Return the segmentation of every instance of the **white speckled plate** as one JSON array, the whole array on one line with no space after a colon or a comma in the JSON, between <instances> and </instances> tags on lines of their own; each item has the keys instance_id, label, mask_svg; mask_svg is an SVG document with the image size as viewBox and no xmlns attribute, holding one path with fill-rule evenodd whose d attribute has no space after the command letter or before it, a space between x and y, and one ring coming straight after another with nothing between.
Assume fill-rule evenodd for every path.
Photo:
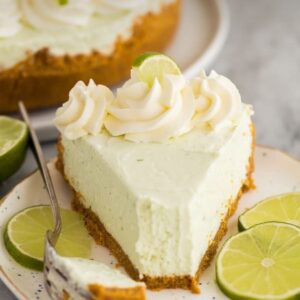
<instances>
[{"instance_id":1,"label":"white speckled plate","mask_svg":"<svg viewBox=\"0 0 300 300\"><path fill-rule=\"evenodd\" d=\"M203 68L207 68L222 48L228 32L229 26L229 14L226 0L184 0L182 3L182 17L175 38L170 46L166 49L166 53L175 59L187 78L192 78ZM41 141L45 141L54 140L57 136L57 132L52 123L54 115L55 109L47 109L32 113L31 117L32 121Z\"/></svg>"},{"instance_id":2,"label":"white speckled plate","mask_svg":"<svg viewBox=\"0 0 300 300\"><path fill-rule=\"evenodd\" d=\"M300 162L277 150L264 147L257 147L255 157L256 169L254 177L257 188L243 196L236 214L230 219L228 237L237 231L237 216L246 209L262 199L268 196L286 192L300 191ZM34 272L20 266L11 259L4 247L2 239L0 245L0 277L4 282L17 297L22 300L49 299L43 287L42 273ZM48 203L48 197L44 187L39 173L34 173L14 188L5 198L0 206L0 224L1 236L5 224L10 217L24 208L29 206ZM219 300L223 299L227 299L220 291L215 283L214 262L210 266L205 272L200 283L202 292L201 295L194 295L186 291L178 290L166 290L158 292L148 292L148 299L159 300L177 300L184 299L188 300L199 299L206 300L215 299ZM48 164L61 207L69 207L72 194L63 179L59 172L55 168L53 161ZM93 245L92 257L108 264L115 264L115 259L102 247Z\"/></svg>"}]
</instances>

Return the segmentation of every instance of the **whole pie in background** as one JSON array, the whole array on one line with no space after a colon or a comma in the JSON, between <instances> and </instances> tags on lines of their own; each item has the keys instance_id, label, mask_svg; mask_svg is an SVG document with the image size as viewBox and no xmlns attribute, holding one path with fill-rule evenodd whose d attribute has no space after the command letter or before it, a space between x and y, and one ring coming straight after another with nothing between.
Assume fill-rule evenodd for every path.
<instances>
[{"instance_id":1,"label":"whole pie in background","mask_svg":"<svg viewBox=\"0 0 300 300\"><path fill-rule=\"evenodd\" d=\"M155 51L162 50L170 41L175 32L179 17L180 9L180 0L84 0L47 0L43 1L35 0L5 0L0 3L0 113L9 113L17 110L17 101L23 100L29 109L35 109L53 106L65 100L71 87L79 80L86 82L92 77L96 83L112 85L129 76L130 68L135 57L144 51Z\"/></svg>"}]
</instances>

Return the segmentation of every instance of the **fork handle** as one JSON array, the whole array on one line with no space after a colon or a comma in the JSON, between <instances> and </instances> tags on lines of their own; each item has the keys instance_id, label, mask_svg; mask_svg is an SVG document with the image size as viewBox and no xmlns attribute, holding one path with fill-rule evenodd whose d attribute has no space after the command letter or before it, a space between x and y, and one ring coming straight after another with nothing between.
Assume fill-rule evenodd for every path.
<instances>
[{"instance_id":1,"label":"fork handle","mask_svg":"<svg viewBox=\"0 0 300 300\"><path fill-rule=\"evenodd\" d=\"M48 193L50 198L50 203L55 225L53 230L51 233L51 244L55 245L60 234L61 228L61 219L59 207L57 199L53 185L47 165L42 151L41 146L36 133L30 121L30 119L24 104L21 100L18 104L19 104L19 109L22 117L29 129L30 136L29 143L32 151L36 160L44 182Z\"/></svg>"}]
</instances>

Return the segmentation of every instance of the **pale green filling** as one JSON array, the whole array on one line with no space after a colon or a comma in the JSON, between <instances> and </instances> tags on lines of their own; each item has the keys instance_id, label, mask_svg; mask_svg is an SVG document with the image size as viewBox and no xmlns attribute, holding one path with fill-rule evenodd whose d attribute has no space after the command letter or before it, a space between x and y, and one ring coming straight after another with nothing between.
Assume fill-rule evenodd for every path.
<instances>
[{"instance_id":1,"label":"pale green filling","mask_svg":"<svg viewBox=\"0 0 300 300\"><path fill-rule=\"evenodd\" d=\"M216 133L204 133L198 130L162 144L152 143L132 143L119 138L113 138L104 133L97 136L89 136L72 141L63 138L65 172L73 187L84 197L83 204L94 211L112 236L116 239L130 259L142 274L157 276L176 274L181 275L189 274L194 275L207 248L216 233L227 210L228 201L235 199L246 177L252 142L249 111L245 108L237 127L224 129Z\"/></svg>"}]
</instances>

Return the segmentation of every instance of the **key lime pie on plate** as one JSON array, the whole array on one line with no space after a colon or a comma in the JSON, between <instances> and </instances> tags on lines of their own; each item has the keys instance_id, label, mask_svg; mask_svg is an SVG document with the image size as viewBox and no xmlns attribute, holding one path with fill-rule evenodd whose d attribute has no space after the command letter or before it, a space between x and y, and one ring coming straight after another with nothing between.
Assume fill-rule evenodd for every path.
<instances>
[{"instance_id":1,"label":"key lime pie on plate","mask_svg":"<svg viewBox=\"0 0 300 300\"><path fill-rule=\"evenodd\" d=\"M214 255L218 244L225 233L228 218L232 215L243 192L252 187L254 131L251 119L252 107L243 103L235 85L227 78L214 72L207 75L203 72L191 81L186 81L174 61L162 55L150 53L137 59L131 71L131 77L114 95L108 87L95 84L92 79L87 85L79 81L70 92L68 101L57 111L55 123L62 135L58 145L59 157L57 165L75 192L73 207L84 215L87 228L97 242L108 247L133 279L144 281L149 289L182 288L199 293L198 280Z\"/></svg>"},{"instance_id":2,"label":"key lime pie on plate","mask_svg":"<svg viewBox=\"0 0 300 300\"><path fill-rule=\"evenodd\" d=\"M145 51L154 50L161 50L169 43L175 32L179 17L180 9L180 0L53 0L1 0L0 9L0 112L11 112L17 110L17 103L21 98L28 108L34 109L47 107L60 103L66 98L71 87L79 80L87 81L92 77L96 82L111 85L127 77L133 60L138 55Z\"/></svg>"}]
</instances>

